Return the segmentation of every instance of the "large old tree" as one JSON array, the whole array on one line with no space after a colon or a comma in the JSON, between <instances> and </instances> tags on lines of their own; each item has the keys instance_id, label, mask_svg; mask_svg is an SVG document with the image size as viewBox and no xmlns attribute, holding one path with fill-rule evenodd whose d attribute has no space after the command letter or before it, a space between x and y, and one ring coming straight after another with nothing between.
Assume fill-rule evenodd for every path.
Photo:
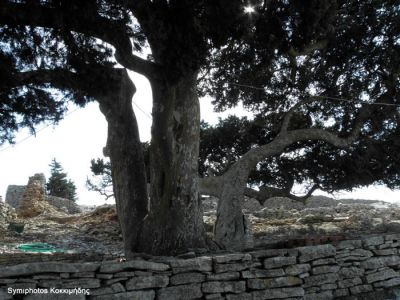
<instances>
[{"instance_id":1,"label":"large old tree","mask_svg":"<svg viewBox=\"0 0 400 300\"><path fill-rule=\"evenodd\" d=\"M45 120L57 121L62 117L67 100L83 106L89 101L97 101L108 123L108 138L104 153L110 157L114 190L126 253L145 252L156 254L171 254L205 246L199 191L219 197L218 214L215 230L215 240L222 248L237 249L246 247L246 225L240 208L251 171L260 167L260 163L278 156L317 155L322 147L326 157L338 157L381 141L398 143L399 65L399 5L396 1L314 0L274 0L256 1L222 0L84 0L32 0L12 1L0 0L0 109L1 139L11 141L13 132L22 126L33 128L35 124ZM257 115L264 128L262 143L253 143L235 159L225 158L227 168L215 176L209 175L199 179L198 170L200 120L198 97L205 94L212 95L217 111L234 106L240 101ZM131 100L136 88L127 73L129 69L148 77L153 95L153 118L149 170L150 191L148 196L144 157ZM243 13L246 5L253 5L254 13ZM140 52L145 48L150 50L147 58Z\"/></svg>"}]
</instances>

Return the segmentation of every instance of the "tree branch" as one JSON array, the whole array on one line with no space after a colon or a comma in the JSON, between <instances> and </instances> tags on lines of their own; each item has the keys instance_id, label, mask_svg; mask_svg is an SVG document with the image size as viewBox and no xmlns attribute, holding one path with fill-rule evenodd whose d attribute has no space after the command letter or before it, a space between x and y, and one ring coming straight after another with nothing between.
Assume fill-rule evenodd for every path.
<instances>
[{"instance_id":1,"label":"tree branch","mask_svg":"<svg viewBox=\"0 0 400 300\"><path fill-rule=\"evenodd\" d=\"M280 133L281 134L283 134L287 132L290 125L291 118L293 117L294 113L300 106L311 102L315 100L313 97L311 97L306 99L305 99L297 103L291 108L289 110L285 115L281 126Z\"/></svg>"},{"instance_id":2,"label":"tree branch","mask_svg":"<svg viewBox=\"0 0 400 300\"><path fill-rule=\"evenodd\" d=\"M1 1L0 10L0 24L15 26L21 25L43 27L57 29L67 29L97 38L115 47L116 51L116 58L119 63L130 70L137 72L151 79L158 76L159 66L154 63L141 58L133 54L133 50L129 35L127 33L127 28L117 22L105 18L98 15L97 11L91 12L75 10L73 14L69 11L64 13L63 9L46 7L43 5L31 5L12 3L5 1Z\"/></svg>"},{"instance_id":3,"label":"tree branch","mask_svg":"<svg viewBox=\"0 0 400 300\"><path fill-rule=\"evenodd\" d=\"M289 190L270 187L261 187L259 191L255 190L251 188L246 188L244 191L244 195L248 197L256 199L262 205L264 205L265 201L272 197L284 197L289 198L296 201L301 202L304 204L306 200L310 197L315 190L319 188L319 184L314 184L308 191L305 196L298 196L291 193L288 191Z\"/></svg>"}]
</instances>

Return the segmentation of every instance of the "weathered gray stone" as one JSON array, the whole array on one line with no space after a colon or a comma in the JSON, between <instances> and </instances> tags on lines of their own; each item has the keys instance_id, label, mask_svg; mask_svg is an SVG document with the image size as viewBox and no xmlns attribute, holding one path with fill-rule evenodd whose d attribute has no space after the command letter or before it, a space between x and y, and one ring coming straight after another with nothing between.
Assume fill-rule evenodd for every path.
<instances>
[{"instance_id":1,"label":"weathered gray stone","mask_svg":"<svg viewBox=\"0 0 400 300\"><path fill-rule=\"evenodd\" d=\"M400 257L398 256L384 256L380 257L373 257L361 262L361 267L365 269L376 269L381 267L390 266L395 266L400 264Z\"/></svg>"},{"instance_id":2,"label":"weathered gray stone","mask_svg":"<svg viewBox=\"0 0 400 300\"><path fill-rule=\"evenodd\" d=\"M252 259L252 256L249 254L237 253L233 253L235 254L230 254L214 256L214 261L217 263L227 263L239 261L248 261Z\"/></svg>"},{"instance_id":3,"label":"weathered gray stone","mask_svg":"<svg viewBox=\"0 0 400 300\"><path fill-rule=\"evenodd\" d=\"M31 277L35 280L45 279L56 280L61 278L59 274L55 273L48 273L50 274L36 275L35 275ZM1 284L1 279L0 282Z\"/></svg>"},{"instance_id":4,"label":"weathered gray stone","mask_svg":"<svg viewBox=\"0 0 400 300\"><path fill-rule=\"evenodd\" d=\"M380 281L396 277L400 277L400 275L392 269L386 269L379 272L373 273L367 275L366 278L367 283L372 283L378 281Z\"/></svg>"},{"instance_id":5,"label":"weathered gray stone","mask_svg":"<svg viewBox=\"0 0 400 300\"><path fill-rule=\"evenodd\" d=\"M249 252L249 254L250 254L255 258L261 259L266 257L283 256L287 254L288 253L288 249L268 249L264 250L260 250Z\"/></svg>"},{"instance_id":6,"label":"weathered gray stone","mask_svg":"<svg viewBox=\"0 0 400 300\"><path fill-rule=\"evenodd\" d=\"M325 284L321 285L321 290L336 290L338 286L336 285L338 284L334 284L330 283L331 284Z\"/></svg>"},{"instance_id":7,"label":"weathered gray stone","mask_svg":"<svg viewBox=\"0 0 400 300\"><path fill-rule=\"evenodd\" d=\"M334 297L332 291L325 291L323 292L310 294L306 294L304 298L304 300L322 300L333 299Z\"/></svg>"},{"instance_id":8,"label":"weathered gray stone","mask_svg":"<svg viewBox=\"0 0 400 300\"><path fill-rule=\"evenodd\" d=\"M300 254L299 261L301 263L302 263L322 258L333 256L337 253L335 247L329 244L324 245L314 246L309 246L297 248Z\"/></svg>"},{"instance_id":9,"label":"weathered gray stone","mask_svg":"<svg viewBox=\"0 0 400 300\"><path fill-rule=\"evenodd\" d=\"M114 294L124 292L126 291L124 287L121 283L116 283L110 286L104 287L103 287L96 289L91 289L90 291L90 295L95 296L99 295Z\"/></svg>"},{"instance_id":10,"label":"weathered gray stone","mask_svg":"<svg viewBox=\"0 0 400 300\"><path fill-rule=\"evenodd\" d=\"M253 300L252 294L250 293L242 293L240 294L226 294L226 299L229 300Z\"/></svg>"},{"instance_id":11,"label":"weathered gray stone","mask_svg":"<svg viewBox=\"0 0 400 300\"><path fill-rule=\"evenodd\" d=\"M362 284L362 282L361 278L357 277L356 278L352 278L338 281L338 284L339 288L347 288Z\"/></svg>"},{"instance_id":12,"label":"weathered gray stone","mask_svg":"<svg viewBox=\"0 0 400 300\"><path fill-rule=\"evenodd\" d=\"M85 272L94 272L99 268L100 264L96 263L70 263L48 262L39 262L37 263L28 263L16 265L12 266L0 267L0 278L12 277L33 275L45 273L64 273L72 272L70 273Z\"/></svg>"},{"instance_id":13,"label":"weathered gray stone","mask_svg":"<svg viewBox=\"0 0 400 300\"><path fill-rule=\"evenodd\" d=\"M324 259L320 259L312 261L311 264L313 266L321 265L325 265L336 264L336 260L333 258L328 258Z\"/></svg>"},{"instance_id":14,"label":"weathered gray stone","mask_svg":"<svg viewBox=\"0 0 400 300\"><path fill-rule=\"evenodd\" d=\"M336 247L337 250L348 249L352 249L361 248L362 246L362 241L360 240L343 240L345 241L340 241Z\"/></svg>"},{"instance_id":15,"label":"weathered gray stone","mask_svg":"<svg viewBox=\"0 0 400 300\"><path fill-rule=\"evenodd\" d=\"M358 277L364 275L364 270L360 268L356 267L343 267L345 268L341 268L339 272L339 276L342 280L343 279Z\"/></svg>"},{"instance_id":16,"label":"weathered gray stone","mask_svg":"<svg viewBox=\"0 0 400 300\"><path fill-rule=\"evenodd\" d=\"M93 278L95 277L95 273L93 272L77 272L79 273L75 273L71 274L71 278Z\"/></svg>"},{"instance_id":17,"label":"weathered gray stone","mask_svg":"<svg viewBox=\"0 0 400 300\"><path fill-rule=\"evenodd\" d=\"M160 275L156 275L152 276L142 276L134 277L129 280L126 282L126 286L127 290L135 290L140 289L155 288L166 287L167 286L169 282L169 278L168 276Z\"/></svg>"},{"instance_id":18,"label":"weathered gray stone","mask_svg":"<svg viewBox=\"0 0 400 300\"><path fill-rule=\"evenodd\" d=\"M217 293L215 294L211 294L205 295L205 299L208 300L223 300L225 299L222 295L221 293Z\"/></svg>"},{"instance_id":19,"label":"weathered gray stone","mask_svg":"<svg viewBox=\"0 0 400 300\"><path fill-rule=\"evenodd\" d=\"M169 262L173 270L173 273L181 273L193 271L201 271L203 272L212 271L212 258L210 257L196 257L198 258L186 259L174 259L170 261Z\"/></svg>"},{"instance_id":20,"label":"weathered gray stone","mask_svg":"<svg viewBox=\"0 0 400 300\"><path fill-rule=\"evenodd\" d=\"M72 295L64 294L59 294L50 293L46 294L29 294L27 295L22 299L27 300L85 300L86 298L87 297L83 294ZM1 298L0 298L0 299L4 300Z\"/></svg>"},{"instance_id":21,"label":"weathered gray stone","mask_svg":"<svg viewBox=\"0 0 400 300\"><path fill-rule=\"evenodd\" d=\"M285 274L284 270L280 268L281 269L271 269L267 270L263 269L252 269L250 270L242 271L242 277L245 278L259 278L274 277L278 277L285 276Z\"/></svg>"},{"instance_id":22,"label":"weathered gray stone","mask_svg":"<svg viewBox=\"0 0 400 300\"><path fill-rule=\"evenodd\" d=\"M106 295L96 296L91 298L91 299L100 300L154 300L155 296L155 292L153 290L150 290L146 291L136 291L121 293ZM190 299L192 298L187 298Z\"/></svg>"},{"instance_id":23,"label":"weathered gray stone","mask_svg":"<svg viewBox=\"0 0 400 300\"><path fill-rule=\"evenodd\" d=\"M304 287L308 287L320 285L330 283L335 283L338 279L338 275L335 273L327 273L329 274L324 274L309 276L311 277L304 278Z\"/></svg>"},{"instance_id":24,"label":"weathered gray stone","mask_svg":"<svg viewBox=\"0 0 400 300\"><path fill-rule=\"evenodd\" d=\"M297 275L309 272L311 268L312 267L308 264L298 264L296 265L292 265L285 268L285 273L288 275L296 276Z\"/></svg>"},{"instance_id":25,"label":"weathered gray stone","mask_svg":"<svg viewBox=\"0 0 400 300\"><path fill-rule=\"evenodd\" d=\"M326 265L322 266L314 267L312 270L312 274L316 275L318 274L331 273L335 273L339 271L340 267L336 265Z\"/></svg>"},{"instance_id":26,"label":"weathered gray stone","mask_svg":"<svg viewBox=\"0 0 400 300\"><path fill-rule=\"evenodd\" d=\"M306 272L308 273L303 273L298 275L299 278L303 279L309 277L310 277L310 273Z\"/></svg>"},{"instance_id":27,"label":"weathered gray stone","mask_svg":"<svg viewBox=\"0 0 400 300\"><path fill-rule=\"evenodd\" d=\"M126 277L120 277L122 278L117 278L109 279L104 282L105 285L111 285L115 283L128 280L128 278Z\"/></svg>"},{"instance_id":28,"label":"weathered gray stone","mask_svg":"<svg viewBox=\"0 0 400 300\"><path fill-rule=\"evenodd\" d=\"M89 278L84 278L80 279L73 279L51 280L41 280L39 284L40 287L53 288L51 287L58 288L98 288L101 286L100 281L99 279Z\"/></svg>"},{"instance_id":29,"label":"weathered gray stone","mask_svg":"<svg viewBox=\"0 0 400 300\"><path fill-rule=\"evenodd\" d=\"M362 293L371 292L373 289L371 285L358 285L360 286L355 286L350 288L351 295L352 294L357 294Z\"/></svg>"},{"instance_id":30,"label":"weathered gray stone","mask_svg":"<svg viewBox=\"0 0 400 300\"><path fill-rule=\"evenodd\" d=\"M288 277L283 277L271 278L263 279L259 278L253 279L248 279L247 283L249 288L254 289L268 289L280 287L287 287L292 286L301 285L303 281L300 278L292 276L286 276Z\"/></svg>"},{"instance_id":31,"label":"weathered gray stone","mask_svg":"<svg viewBox=\"0 0 400 300\"><path fill-rule=\"evenodd\" d=\"M3 300L8 300L13 298L12 294L9 294L6 289L1 289L0 287L0 299Z\"/></svg>"},{"instance_id":32,"label":"weathered gray stone","mask_svg":"<svg viewBox=\"0 0 400 300\"><path fill-rule=\"evenodd\" d=\"M166 264L142 260L131 260L133 261L128 261L120 263L114 263L116 262L110 263L108 262L101 265L100 272L105 273L115 273L130 269L138 270L155 271L165 271L169 269L169 266Z\"/></svg>"},{"instance_id":33,"label":"weathered gray stone","mask_svg":"<svg viewBox=\"0 0 400 300\"><path fill-rule=\"evenodd\" d=\"M160 300L187 300L201 298L203 295L200 284L193 284L189 285L183 285L163 288L157 291L157 299Z\"/></svg>"},{"instance_id":34,"label":"weathered gray stone","mask_svg":"<svg viewBox=\"0 0 400 300\"><path fill-rule=\"evenodd\" d=\"M353 261L351 262L358 261L362 261L368 259L368 258L373 256L373 254L371 251L363 249L356 249L351 251L347 254L336 255L337 262L341 264L344 262L348 262Z\"/></svg>"},{"instance_id":35,"label":"weathered gray stone","mask_svg":"<svg viewBox=\"0 0 400 300\"><path fill-rule=\"evenodd\" d=\"M283 266L293 265L296 264L296 257L291 256L289 257L276 257L268 258L264 260L264 268L266 269L270 269L279 268Z\"/></svg>"},{"instance_id":36,"label":"weathered gray stone","mask_svg":"<svg viewBox=\"0 0 400 300\"><path fill-rule=\"evenodd\" d=\"M205 281L205 275L201 273L198 273L192 272L190 273L181 273L174 275L170 277L170 284L173 285L178 285L192 283L196 283Z\"/></svg>"},{"instance_id":37,"label":"weathered gray stone","mask_svg":"<svg viewBox=\"0 0 400 300\"><path fill-rule=\"evenodd\" d=\"M294 287L292 288L283 288L271 289L259 291L255 291L251 293L254 300L276 299L287 299L291 297L304 297L304 289L300 287Z\"/></svg>"},{"instance_id":38,"label":"weathered gray stone","mask_svg":"<svg viewBox=\"0 0 400 300\"><path fill-rule=\"evenodd\" d=\"M120 277L134 277L136 276L136 272L117 272L119 273L115 273L114 272L113 277L117 278Z\"/></svg>"},{"instance_id":39,"label":"weathered gray stone","mask_svg":"<svg viewBox=\"0 0 400 300\"><path fill-rule=\"evenodd\" d=\"M388 280L374 283L374 287L382 287L386 288L395 286L399 286L400 284L400 279L398 276L397 278L393 278Z\"/></svg>"},{"instance_id":40,"label":"weathered gray stone","mask_svg":"<svg viewBox=\"0 0 400 300\"><path fill-rule=\"evenodd\" d=\"M246 291L246 285L245 281L214 281L210 282L204 282L202 285L202 291L205 293L226 293L230 292L231 293L242 293Z\"/></svg>"},{"instance_id":41,"label":"weathered gray stone","mask_svg":"<svg viewBox=\"0 0 400 300\"><path fill-rule=\"evenodd\" d=\"M211 274L207 275L207 281L222 281L239 279L240 277L240 273L238 272L225 272L227 273Z\"/></svg>"},{"instance_id":42,"label":"weathered gray stone","mask_svg":"<svg viewBox=\"0 0 400 300\"><path fill-rule=\"evenodd\" d=\"M315 287L311 287L305 288L305 294L310 294L317 293L321 291L321 288L318 286L313 286Z\"/></svg>"},{"instance_id":43,"label":"weathered gray stone","mask_svg":"<svg viewBox=\"0 0 400 300\"><path fill-rule=\"evenodd\" d=\"M349 290L346 288L342 289L335 289L337 290L333 291L333 294L335 298L348 296L349 294Z\"/></svg>"},{"instance_id":44,"label":"weathered gray stone","mask_svg":"<svg viewBox=\"0 0 400 300\"><path fill-rule=\"evenodd\" d=\"M7 284L5 285L9 284L14 283L18 280L16 278L14 279L0 279L0 284Z\"/></svg>"},{"instance_id":45,"label":"weathered gray stone","mask_svg":"<svg viewBox=\"0 0 400 300\"><path fill-rule=\"evenodd\" d=\"M378 256L381 256L394 255L398 254L398 250L396 248L393 248L389 249L385 249L373 250L374 254Z\"/></svg>"},{"instance_id":46,"label":"weathered gray stone","mask_svg":"<svg viewBox=\"0 0 400 300\"><path fill-rule=\"evenodd\" d=\"M96 273L96 278L103 279L109 279L113 278L113 274L106 274L98 273L97 275Z\"/></svg>"},{"instance_id":47,"label":"weathered gray stone","mask_svg":"<svg viewBox=\"0 0 400 300\"><path fill-rule=\"evenodd\" d=\"M364 247L380 245L384 243L384 237L381 235L377 236L372 236L363 238L362 241Z\"/></svg>"},{"instance_id":48,"label":"weathered gray stone","mask_svg":"<svg viewBox=\"0 0 400 300\"><path fill-rule=\"evenodd\" d=\"M384 237L385 241L388 241L394 243L400 242L400 234L398 233L396 233L394 234L385 235Z\"/></svg>"},{"instance_id":49,"label":"weathered gray stone","mask_svg":"<svg viewBox=\"0 0 400 300\"><path fill-rule=\"evenodd\" d=\"M143 271L134 271L134 275L137 276L152 276L153 274L153 272Z\"/></svg>"},{"instance_id":50,"label":"weathered gray stone","mask_svg":"<svg viewBox=\"0 0 400 300\"><path fill-rule=\"evenodd\" d=\"M252 266L252 262L250 261L243 261L245 262L226 264L216 264L214 265L215 273L222 273L232 271L241 271L249 268Z\"/></svg>"}]
</instances>

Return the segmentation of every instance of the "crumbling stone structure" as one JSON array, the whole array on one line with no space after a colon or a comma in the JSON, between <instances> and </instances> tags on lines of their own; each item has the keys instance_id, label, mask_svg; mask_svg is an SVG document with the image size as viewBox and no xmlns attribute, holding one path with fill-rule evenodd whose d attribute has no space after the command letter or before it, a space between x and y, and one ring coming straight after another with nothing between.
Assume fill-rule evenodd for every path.
<instances>
[{"instance_id":1,"label":"crumbling stone structure","mask_svg":"<svg viewBox=\"0 0 400 300\"><path fill-rule=\"evenodd\" d=\"M23 193L25 192L26 186L16 185L9 185L7 189L5 201L6 203L15 208L19 208Z\"/></svg>"},{"instance_id":2,"label":"crumbling stone structure","mask_svg":"<svg viewBox=\"0 0 400 300\"><path fill-rule=\"evenodd\" d=\"M24 193L23 193L20 205L17 210L18 215L23 218L27 218L34 217L42 213L47 209L45 204L46 200L45 187L42 180L36 176L36 173L34 177L30 177Z\"/></svg>"},{"instance_id":3,"label":"crumbling stone structure","mask_svg":"<svg viewBox=\"0 0 400 300\"><path fill-rule=\"evenodd\" d=\"M37 173L29 178L27 186L9 185L7 190L6 197L6 203L7 203L16 209L21 210L21 206L23 202L23 199L25 199L25 210L27 207L37 195L39 197L36 202L39 201L45 201L50 204L57 209L62 210L70 214L80 213L81 211L78 205L72 201L68 199L52 196L46 195L46 179L44 173ZM29 185L31 188L28 189Z\"/></svg>"}]
</instances>

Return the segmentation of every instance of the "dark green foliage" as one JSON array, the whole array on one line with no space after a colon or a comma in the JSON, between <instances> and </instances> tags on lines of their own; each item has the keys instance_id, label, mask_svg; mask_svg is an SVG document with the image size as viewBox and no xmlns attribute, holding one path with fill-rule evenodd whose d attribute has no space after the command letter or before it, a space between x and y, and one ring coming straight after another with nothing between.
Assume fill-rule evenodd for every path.
<instances>
[{"instance_id":1,"label":"dark green foliage","mask_svg":"<svg viewBox=\"0 0 400 300\"><path fill-rule=\"evenodd\" d=\"M399 100L400 46L400 1L367 0L363 1L337 0L245 1L235 0L164 1L131 1L99 0L81 1L60 0L56 1L0 1L6 8L1 12L0 27L0 143L13 140L13 133L21 127L33 128L40 122L56 122L61 119L69 101L81 106L109 90L111 80L103 81L101 76L116 66L112 50L139 54L148 43L152 47L149 60L162 70L162 78L172 82L188 70L200 70L198 89L200 94L213 96L216 110L223 110L241 103L255 115L254 120L232 118L222 121L215 127L203 124L200 158L200 174L221 174L250 149L271 142L278 134L284 113L297 102L318 96L298 109L289 129L320 128L345 136L351 129L362 102L380 102L394 106L374 106L357 142L348 149L339 150L320 142L302 142L290 146L280 155L261 162L249 178L249 185L265 185L283 188L298 183L315 183L325 190L349 189L374 183L383 183L395 189L399 185L398 110ZM66 70L79 78L80 85L69 84L73 80L64 73L55 80L24 78L20 76L23 71ZM93 174L111 166L99 160L94 162ZM256 11L253 15L243 14L243 6L253 4Z\"/></svg>"},{"instance_id":2,"label":"dark green foliage","mask_svg":"<svg viewBox=\"0 0 400 300\"><path fill-rule=\"evenodd\" d=\"M46 183L47 192L49 195L68 199L73 201L77 201L76 187L74 183L69 179L67 179L67 175L64 171L60 163L54 158L49 166L50 166L50 177L47 184Z\"/></svg>"}]
</instances>

